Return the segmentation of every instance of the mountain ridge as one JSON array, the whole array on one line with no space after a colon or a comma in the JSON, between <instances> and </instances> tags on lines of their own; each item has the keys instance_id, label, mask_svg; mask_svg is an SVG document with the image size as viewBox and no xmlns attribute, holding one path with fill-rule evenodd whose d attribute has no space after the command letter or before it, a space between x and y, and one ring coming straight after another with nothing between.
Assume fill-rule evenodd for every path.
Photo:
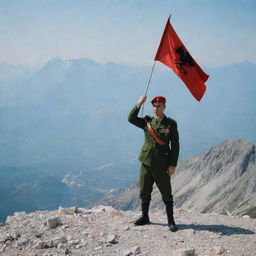
<instances>
[{"instance_id":1,"label":"mountain ridge","mask_svg":"<svg viewBox=\"0 0 256 256\"><path fill-rule=\"evenodd\" d=\"M191 209L205 213L214 211L221 212L225 209L233 214L239 214L241 215L250 213L250 216L256 218L256 157L254 144L240 139L241 140L228 140L214 146L205 152L194 157L181 161L178 165L175 174L171 176L174 201L175 207L181 207L185 209ZM119 209L125 210L134 209L139 209L140 205L138 197L138 186L134 183L130 188L112 192L102 199L99 203L105 202L110 205ZM162 208L163 204L158 189L154 188L151 204L153 208Z\"/></svg>"},{"instance_id":2,"label":"mountain ridge","mask_svg":"<svg viewBox=\"0 0 256 256\"><path fill-rule=\"evenodd\" d=\"M126 117L142 92L142 86L147 80L148 68L107 63L101 65L92 60L84 59L63 60L54 58L24 81L20 80L8 85L0 85L1 100L0 117L2 124L2 134L3 142L12 154L6 154L6 147L0 147L1 164L10 166L42 161L52 161L49 155L55 155L55 150L60 151L66 146L62 145L63 141L84 154L91 155L95 152L84 145L80 141L88 141L89 144L93 144L91 139L102 145L97 148L105 148L110 146L106 138L111 135L111 140L117 144L118 152L122 150L127 151L126 160L132 160L127 155L133 155L140 142L139 133L134 133L126 121ZM227 72L219 68L210 70L211 79L207 83L207 92L200 103L195 102L186 89L180 85L180 81L167 69L160 69L155 71L148 97L161 94L168 98L166 114L177 120L181 136L181 158L192 156L225 139L235 139L241 137L252 142L256 142L254 131L256 127L254 117L256 112L253 97L255 93L254 81L256 72L252 72L247 63L236 64L237 68ZM145 104L145 112L151 111L149 104ZM62 157L60 153L56 158L64 160L68 156ZM128 137L134 137L134 142L132 146ZM68 70L60 67L71 64ZM126 138L121 138L121 132L127 134ZM45 145L45 138L53 143ZM114 161L109 154L105 158L111 158L109 162ZM107 133L102 130L103 124L106 128ZM125 155L118 153L118 159ZM101 151L101 159L106 152ZM250 63L251 66L256 68L254 64ZM34 143L25 143L32 140ZM54 72L55 68L61 70ZM88 133L83 132L87 128ZM103 137L95 136L95 133Z\"/></svg>"}]
</instances>

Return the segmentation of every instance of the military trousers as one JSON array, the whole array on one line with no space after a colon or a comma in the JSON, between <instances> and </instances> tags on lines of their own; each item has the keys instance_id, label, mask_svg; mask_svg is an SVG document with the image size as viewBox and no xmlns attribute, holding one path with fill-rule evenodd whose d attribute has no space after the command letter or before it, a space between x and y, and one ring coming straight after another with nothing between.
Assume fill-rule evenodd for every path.
<instances>
[{"instance_id":1,"label":"military trousers","mask_svg":"<svg viewBox=\"0 0 256 256\"><path fill-rule=\"evenodd\" d=\"M167 168L159 168L152 166L148 166L143 164L141 165L140 174L140 178L139 182L140 188L140 197L142 200L149 201L151 200L151 195L153 188L153 186L154 182L155 182L162 196L162 200L165 202L173 202L172 190L171 185L171 177L165 172L167 172Z\"/></svg>"}]
</instances>

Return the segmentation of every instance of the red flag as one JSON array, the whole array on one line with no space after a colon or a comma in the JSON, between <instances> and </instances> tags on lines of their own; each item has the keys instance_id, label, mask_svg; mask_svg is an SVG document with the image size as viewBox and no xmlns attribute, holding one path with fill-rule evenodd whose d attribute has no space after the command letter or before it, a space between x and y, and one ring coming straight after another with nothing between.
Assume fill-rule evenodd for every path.
<instances>
[{"instance_id":1,"label":"red flag","mask_svg":"<svg viewBox=\"0 0 256 256\"><path fill-rule=\"evenodd\" d=\"M199 66L189 53L183 44L174 30L170 23L170 17L166 24L158 50L156 54L155 59L161 62L172 69L181 79L185 84L193 96L199 101L200 101L206 89L205 83L209 77Z\"/></svg>"}]
</instances>

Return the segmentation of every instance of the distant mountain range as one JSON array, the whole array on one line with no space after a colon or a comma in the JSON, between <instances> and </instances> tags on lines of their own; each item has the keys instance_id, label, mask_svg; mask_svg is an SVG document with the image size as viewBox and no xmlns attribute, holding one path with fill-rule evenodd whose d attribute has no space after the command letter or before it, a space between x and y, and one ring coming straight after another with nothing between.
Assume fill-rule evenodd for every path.
<instances>
[{"instance_id":1,"label":"distant mountain range","mask_svg":"<svg viewBox=\"0 0 256 256\"><path fill-rule=\"evenodd\" d=\"M0 222L4 222L8 215L12 215L16 211L23 211L30 212L38 210L54 210L60 206L65 207L71 206L88 207L101 198L109 191L122 187L127 187L136 180L138 166L134 163L114 164L106 166L99 166L95 169L88 163L87 167L78 165L70 166L67 161L62 163L38 164L34 166L10 167L0 167Z\"/></svg>"},{"instance_id":2,"label":"distant mountain range","mask_svg":"<svg viewBox=\"0 0 256 256\"><path fill-rule=\"evenodd\" d=\"M61 60L55 57L40 69L29 75L26 71L16 79L12 74L10 64L7 71L0 69L0 78L5 72L5 80L0 83L0 118L1 124L0 165L5 167L27 165L74 159L82 164L86 161L96 158L99 164L105 164L113 162L127 162L135 159L142 140L141 132L130 125L127 121L127 115L145 89L150 68L109 63L102 65L88 59ZM255 131L256 127L256 107L254 97L256 93L256 65L248 62L244 62L214 69L205 68L206 72L210 75L205 96L199 104L193 97L179 79L168 69L159 64L155 68L149 93L149 99L156 95L165 95L168 100L166 114L177 120L180 133L181 147L181 159L200 153L215 144L227 139L243 139L256 143ZM144 113L151 113L151 108L148 100ZM13 66L13 74L17 71L17 67Z\"/></svg>"},{"instance_id":3,"label":"distant mountain range","mask_svg":"<svg viewBox=\"0 0 256 256\"><path fill-rule=\"evenodd\" d=\"M143 132L127 122L128 113L144 92L148 79L150 68L109 63L102 65L88 59L62 60L56 57L39 69L0 63L0 215L4 216L18 210L38 210L76 204L84 208L110 190L129 186L138 179L138 163L136 159L143 140ZM203 152L213 145L227 139L242 139L256 143L255 131L256 127L256 108L254 96L256 92L256 64L244 62L214 69L204 68L210 76L207 86L207 91L200 104L193 98L183 84L171 71L160 64L156 64L148 97L149 99L156 95L165 95L168 100L166 114L177 120L180 134L181 149L180 160ZM144 114L151 113L150 99L147 101Z\"/></svg>"},{"instance_id":4,"label":"distant mountain range","mask_svg":"<svg viewBox=\"0 0 256 256\"><path fill-rule=\"evenodd\" d=\"M229 213L241 215L249 215L256 218L256 145L242 140L234 140L232 141L227 141L212 147L204 153L191 158L186 159L179 164L176 172L171 178L175 206L178 208L190 209L204 213L208 212ZM97 204L103 203L114 207L118 209L127 210L140 209L140 202L138 196L138 185L134 183L131 187L113 191L100 200ZM158 189L155 186L152 197L151 208L163 208L163 203Z\"/></svg>"},{"instance_id":5,"label":"distant mountain range","mask_svg":"<svg viewBox=\"0 0 256 256\"><path fill-rule=\"evenodd\" d=\"M6 84L10 83L15 82L26 79L34 73L35 73L37 69L32 67L21 65L16 65L5 63L0 63L0 84Z\"/></svg>"}]
</instances>

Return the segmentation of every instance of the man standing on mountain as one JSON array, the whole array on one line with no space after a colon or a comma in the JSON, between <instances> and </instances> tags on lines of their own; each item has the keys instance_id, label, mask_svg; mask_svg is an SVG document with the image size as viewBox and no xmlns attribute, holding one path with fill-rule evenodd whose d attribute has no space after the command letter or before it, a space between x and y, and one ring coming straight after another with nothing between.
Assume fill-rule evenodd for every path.
<instances>
[{"instance_id":1,"label":"man standing on mountain","mask_svg":"<svg viewBox=\"0 0 256 256\"><path fill-rule=\"evenodd\" d=\"M128 117L128 121L134 125L144 130L145 140L138 159L141 161L140 178L139 185L140 183L140 192L142 215L135 221L134 225L144 225L150 223L148 213L152 190L154 182L155 182L162 196L162 199L166 206L166 209L169 229L174 232L178 230L173 217L173 200L170 177L175 171L178 159L179 151L179 136L176 121L170 118L165 116L164 111L166 107L166 99L162 96L157 96L151 100L154 116L146 116L143 118L137 117L141 106L146 100L147 96L141 96L136 106L133 108ZM171 144L171 149L169 145L169 144Z\"/></svg>"}]
</instances>

